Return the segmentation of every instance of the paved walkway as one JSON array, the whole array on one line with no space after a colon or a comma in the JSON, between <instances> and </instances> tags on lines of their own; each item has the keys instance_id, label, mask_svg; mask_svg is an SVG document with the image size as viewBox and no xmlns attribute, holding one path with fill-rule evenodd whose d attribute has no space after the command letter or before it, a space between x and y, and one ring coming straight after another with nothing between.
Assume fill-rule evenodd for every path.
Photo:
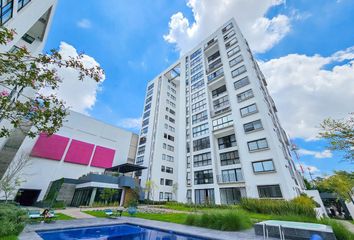
<instances>
[{"instance_id":1,"label":"paved walkway","mask_svg":"<svg viewBox=\"0 0 354 240\"><path fill-rule=\"evenodd\" d=\"M144 227L148 227L157 228L166 231L171 232L188 234L207 239L214 240L234 240L238 239L247 240L262 240L264 237L256 236L253 229L244 231L236 232L231 232L214 230L172 223L149 220L137 218L125 217L121 217L117 219L100 218L82 219L71 220L65 221L57 221L49 224L43 223L27 225L19 237L19 240L42 240L40 236L35 232L41 230L48 230L94 226L117 224L127 223L136 225ZM268 238L270 240L273 238Z\"/></svg>"},{"instance_id":2,"label":"paved walkway","mask_svg":"<svg viewBox=\"0 0 354 240\"><path fill-rule=\"evenodd\" d=\"M95 218L94 216L87 214L81 211L80 208L65 208L67 209L60 210L56 210L56 212L61 213L62 213L71 217L78 219L82 219Z\"/></svg>"}]
</instances>

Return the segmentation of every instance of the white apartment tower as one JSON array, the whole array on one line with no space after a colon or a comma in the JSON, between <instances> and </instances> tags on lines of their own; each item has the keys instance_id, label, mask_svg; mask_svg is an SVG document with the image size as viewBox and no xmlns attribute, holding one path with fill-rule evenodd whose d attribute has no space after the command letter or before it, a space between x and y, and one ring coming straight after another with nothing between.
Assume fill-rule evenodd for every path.
<instances>
[{"instance_id":1,"label":"white apartment tower","mask_svg":"<svg viewBox=\"0 0 354 240\"><path fill-rule=\"evenodd\" d=\"M302 178L296 169L289 150L289 142L286 134L279 122L275 105L267 89L267 83L254 58L248 45L234 19L232 19L149 83L147 87L143 116L142 126L137 154L136 163L148 167L140 175L143 188L148 180L152 186L148 197L153 200L176 200L180 202L227 204L237 203L241 197L262 198L276 198L291 199L299 195L304 189Z\"/></svg>"}]
</instances>

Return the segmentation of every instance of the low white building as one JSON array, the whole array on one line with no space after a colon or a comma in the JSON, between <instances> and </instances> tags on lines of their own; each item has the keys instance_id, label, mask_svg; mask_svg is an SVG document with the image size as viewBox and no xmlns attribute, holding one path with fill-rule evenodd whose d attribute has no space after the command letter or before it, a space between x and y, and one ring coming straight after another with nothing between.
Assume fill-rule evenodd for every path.
<instances>
[{"instance_id":1,"label":"low white building","mask_svg":"<svg viewBox=\"0 0 354 240\"><path fill-rule=\"evenodd\" d=\"M133 163L136 152L138 137L136 134L102 122L82 114L70 110L70 114L66 119L62 128L56 133L48 138L44 133L35 138L26 137L20 132L11 135L6 141L3 147L0 151L0 162L6 162L10 161L10 165L15 164L18 159L30 155L29 165L21 172L22 183L18 188L22 195L32 199L27 201L32 203L43 200L52 181L55 181L62 178L76 179L90 173L103 173L107 168L126 163ZM5 174L6 168L0 171L1 177ZM5 158L14 155L12 159Z\"/></svg>"}]
</instances>

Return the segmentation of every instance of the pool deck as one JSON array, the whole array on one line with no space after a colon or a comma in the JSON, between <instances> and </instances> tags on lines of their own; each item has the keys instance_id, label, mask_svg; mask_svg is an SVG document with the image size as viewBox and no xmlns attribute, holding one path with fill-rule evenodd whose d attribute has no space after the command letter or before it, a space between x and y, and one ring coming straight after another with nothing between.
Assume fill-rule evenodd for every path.
<instances>
[{"instance_id":1,"label":"pool deck","mask_svg":"<svg viewBox=\"0 0 354 240\"><path fill-rule=\"evenodd\" d=\"M18 240L43 240L35 231L42 230L47 230L60 229L82 227L95 226L126 223L135 224L136 225L155 228L167 231L173 231L177 233L181 233L188 234L200 237L209 239L222 240L232 240L236 239L249 240L260 240L264 238L260 236L256 236L253 229L248 230L244 231L235 232L221 231L197 227L178 224L172 223L149 220L138 218L125 217L121 217L117 219L96 218L80 219L64 221L59 220L53 223L48 223L28 224L20 235Z\"/></svg>"}]
</instances>

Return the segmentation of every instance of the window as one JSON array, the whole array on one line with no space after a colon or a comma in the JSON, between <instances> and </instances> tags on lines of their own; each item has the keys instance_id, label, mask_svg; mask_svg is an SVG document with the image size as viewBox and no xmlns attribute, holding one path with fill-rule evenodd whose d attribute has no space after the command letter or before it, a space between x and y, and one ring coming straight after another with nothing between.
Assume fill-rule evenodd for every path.
<instances>
[{"instance_id":1,"label":"window","mask_svg":"<svg viewBox=\"0 0 354 240\"><path fill-rule=\"evenodd\" d=\"M243 78L235 82L234 83L234 87L236 91L238 89L249 84L250 82L248 77L247 76Z\"/></svg>"},{"instance_id":2,"label":"window","mask_svg":"<svg viewBox=\"0 0 354 240\"><path fill-rule=\"evenodd\" d=\"M196 167L211 165L212 163L211 157L211 153L209 152L207 153L206 153L195 155L193 157L193 166Z\"/></svg>"},{"instance_id":3,"label":"window","mask_svg":"<svg viewBox=\"0 0 354 240\"><path fill-rule=\"evenodd\" d=\"M173 180L167 179L165 179L165 185L168 186L172 186L173 184Z\"/></svg>"},{"instance_id":4,"label":"window","mask_svg":"<svg viewBox=\"0 0 354 240\"><path fill-rule=\"evenodd\" d=\"M191 86L191 90L193 93L193 91L198 89L204 86L204 79L200 80L199 82L197 82Z\"/></svg>"},{"instance_id":5,"label":"window","mask_svg":"<svg viewBox=\"0 0 354 240\"><path fill-rule=\"evenodd\" d=\"M151 96L147 98L145 102L146 104L152 101L152 96Z\"/></svg>"},{"instance_id":6,"label":"window","mask_svg":"<svg viewBox=\"0 0 354 240\"><path fill-rule=\"evenodd\" d=\"M226 92L226 85L224 85L212 91L212 96L213 98L217 97Z\"/></svg>"},{"instance_id":7,"label":"window","mask_svg":"<svg viewBox=\"0 0 354 240\"><path fill-rule=\"evenodd\" d=\"M243 125L245 133L251 132L254 131L263 129L263 127L261 121L262 120L257 120L255 121L254 121L247 123Z\"/></svg>"},{"instance_id":8,"label":"window","mask_svg":"<svg viewBox=\"0 0 354 240\"><path fill-rule=\"evenodd\" d=\"M218 139L218 146L220 150L223 149L233 147L237 145L236 142L235 134L233 134L231 135L226 136L219 138Z\"/></svg>"},{"instance_id":9,"label":"window","mask_svg":"<svg viewBox=\"0 0 354 240\"><path fill-rule=\"evenodd\" d=\"M219 110L217 109L223 108L229 106L229 100L227 95L225 96L213 101L213 104L214 110Z\"/></svg>"},{"instance_id":10,"label":"window","mask_svg":"<svg viewBox=\"0 0 354 240\"><path fill-rule=\"evenodd\" d=\"M196 50L194 53L193 52L190 56L191 61L193 59L201 54L201 49Z\"/></svg>"},{"instance_id":11,"label":"window","mask_svg":"<svg viewBox=\"0 0 354 240\"><path fill-rule=\"evenodd\" d=\"M167 149L168 151L172 151L173 153L174 149L174 146L168 145L167 144Z\"/></svg>"},{"instance_id":12,"label":"window","mask_svg":"<svg viewBox=\"0 0 354 240\"><path fill-rule=\"evenodd\" d=\"M159 192L159 200L162 201L163 199L163 195L164 197L163 192Z\"/></svg>"},{"instance_id":13,"label":"window","mask_svg":"<svg viewBox=\"0 0 354 240\"><path fill-rule=\"evenodd\" d=\"M224 37L224 41L226 41L231 38L231 37L235 35L235 31L233 30L231 31L225 35L224 35L223 39Z\"/></svg>"},{"instance_id":14,"label":"window","mask_svg":"<svg viewBox=\"0 0 354 240\"><path fill-rule=\"evenodd\" d=\"M205 149L210 148L210 141L209 137L206 137L196 140L193 141L193 151L197 151Z\"/></svg>"},{"instance_id":15,"label":"window","mask_svg":"<svg viewBox=\"0 0 354 240\"><path fill-rule=\"evenodd\" d=\"M204 99L200 101L193 104L192 105L192 111L193 113L198 111L204 109L206 105L206 100Z\"/></svg>"},{"instance_id":16,"label":"window","mask_svg":"<svg viewBox=\"0 0 354 240\"><path fill-rule=\"evenodd\" d=\"M191 69L191 75L192 75L196 74L195 73L202 69L203 66L201 62L195 66ZM203 75L201 71L199 74ZM192 77L192 78L193 79L193 76ZM192 82L194 81L192 80Z\"/></svg>"},{"instance_id":17,"label":"window","mask_svg":"<svg viewBox=\"0 0 354 240\"><path fill-rule=\"evenodd\" d=\"M173 172L173 168L169 167L166 167L166 173L168 173L172 174Z\"/></svg>"},{"instance_id":18,"label":"window","mask_svg":"<svg viewBox=\"0 0 354 240\"><path fill-rule=\"evenodd\" d=\"M212 169L207 169L209 170L195 171L194 174L194 184L212 184L213 182L213 176Z\"/></svg>"},{"instance_id":19,"label":"window","mask_svg":"<svg viewBox=\"0 0 354 240\"><path fill-rule=\"evenodd\" d=\"M256 104L254 104L256 103L252 104L243 108L240 109L241 116L244 117L258 112L258 110Z\"/></svg>"},{"instance_id":20,"label":"window","mask_svg":"<svg viewBox=\"0 0 354 240\"><path fill-rule=\"evenodd\" d=\"M233 151L222 153L220 153L220 156L221 166L231 165L240 163L238 151L236 150L237 151Z\"/></svg>"},{"instance_id":21,"label":"window","mask_svg":"<svg viewBox=\"0 0 354 240\"><path fill-rule=\"evenodd\" d=\"M232 67L242 62L243 60L243 59L242 55L240 55L231 60L229 62L230 67Z\"/></svg>"},{"instance_id":22,"label":"window","mask_svg":"<svg viewBox=\"0 0 354 240\"><path fill-rule=\"evenodd\" d=\"M279 185L265 185L261 186L257 186L260 199L261 198L282 198L282 195L281 190Z\"/></svg>"},{"instance_id":23,"label":"window","mask_svg":"<svg viewBox=\"0 0 354 240\"><path fill-rule=\"evenodd\" d=\"M208 62L210 62L216 59L220 56L220 52L218 51L216 52L207 58Z\"/></svg>"},{"instance_id":24,"label":"window","mask_svg":"<svg viewBox=\"0 0 354 240\"><path fill-rule=\"evenodd\" d=\"M145 153L145 146L142 146L138 148L138 150L137 155L141 155Z\"/></svg>"},{"instance_id":25,"label":"window","mask_svg":"<svg viewBox=\"0 0 354 240\"><path fill-rule=\"evenodd\" d=\"M208 127L208 123L206 123L195 127L194 126L192 130L193 136L194 137L196 137L207 134L209 131Z\"/></svg>"},{"instance_id":26,"label":"window","mask_svg":"<svg viewBox=\"0 0 354 240\"><path fill-rule=\"evenodd\" d=\"M164 194L165 198L165 200L168 201L172 200L172 193L170 192L165 192L165 196Z\"/></svg>"},{"instance_id":27,"label":"window","mask_svg":"<svg viewBox=\"0 0 354 240\"><path fill-rule=\"evenodd\" d=\"M150 110L146 112L145 112L143 116L143 120L144 119L150 116Z\"/></svg>"},{"instance_id":28,"label":"window","mask_svg":"<svg viewBox=\"0 0 354 240\"><path fill-rule=\"evenodd\" d=\"M221 68L216 71L208 75L208 82L212 81L222 76L223 76L224 72L222 68Z\"/></svg>"},{"instance_id":29,"label":"window","mask_svg":"<svg viewBox=\"0 0 354 240\"><path fill-rule=\"evenodd\" d=\"M210 64L208 67L208 72L210 72L217 68L221 66L222 64L221 58L218 59Z\"/></svg>"},{"instance_id":30,"label":"window","mask_svg":"<svg viewBox=\"0 0 354 240\"><path fill-rule=\"evenodd\" d=\"M170 141L174 141L174 137L165 133L164 134L164 138L170 140Z\"/></svg>"},{"instance_id":31,"label":"window","mask_svg":"<svg viewBox=\"0 0 354 240\"><path fill-rule=\"evenodd\" d=\"M163 154L162 155L162 160L169 161L170 162L174 162L174 157L169 155Z\"/></svg>"},{"instance_id":32,"label":"window","mask_svg":"<svg viewBox=\"0 0 354 240\"><path fill-rule=\"evenodd\" d=\"M205 120L208 118L207 111L205 111L207 110L203 111L197 114L193 115L192 116L192 124L195 124Z\"/></svg>"},{"instance_id":33,"label":"window","mask_svg":"<svg viewBox=\"0 0 354 240\"><path fill-rule=\"evenodd\" d=\"M227 52L228 57L231 57L237 53L240 52L240 48L241 47L237 46Z\"/></svg>"},{"instance_id":34,"label":"window","mask_svg":"<svg viewBox=\"0 0 354 240\"><path fill-rule=\"evenodd\" d=\"M136 159L136 164L142 164L144 161L144 157L142 156L138 157Z\"/></svg>"},{"instance_id":35,"label":"window","mask_svg":"<svg viewBox=\"0 0 354 240\"><path fill-rule=\"evenodd\" d=\"M23 40L28 43L31 44L35 41L35 38L26 33L26 35L25 33L22 37L22 41Z\"/></svg>"},{"instance_id":36,"label":"window","mask_svg":"<svg viewBox=\"0 0 354 240\"><path fill-rule=\"evenodd\" d=\"M250 89L248 90L243 92L239 94L237 94L237 98L238 102L241 102L254 97L254 95L252 89Z\"/></svg>"},{"instance_id":37,"label":"window","mask_svg":"<svg viewBox=\"0 0 354 240\"><path fill-rule=\"evenodd\" d=\"M242 173L241 168L236 168L238 169L233 169L223 170L222 172L221 179L218 180L222 182L223 183L228 183L242 181L244 180L243 177Z\"/></svg>"},{"instance_id":38,"label":"window","mask_svg":"<svg viewBox=\"0 0 354 240\"><path fill-rule=\"evenodd\" d=\"M245 66L243 64L241 67L237 68L231 72L232 77L236 77L247 71Z\"/></svg>"},{"instance_id":39,"label":"window","mask_svg":"<svg viewBox=\"0 0 354 240\"><path fill-rule=\"evenodd\" d=\"M191 97L191 101L194 102L202 99L205 98L205 93L204 89L201 90L192 94Z\"/></svg>"},{"instance_id":40,"label":"window","mask_svg":"<svg viewBox=\"0 0 354 240\"><path fill-rule=\"evenodd\" d=\"M174 119L170 117L169 116L169 120L171 123L175 123L175 119Z\"/></svg>"},{"instance_id":41,"label":"window","mask_svg":"<svg viewBox=\"0 0 354 240\"><path fill-rule=\"evenodd\" d=\"M19 11L31 1L32 0L18 0L18 11Z\"/></svg>"},{"instance_id":42,"label":"window","mask_svg":"<svg viewBox=\"0 0 354 240\"><path fill-rule=\"evenodd\" d=\"M150 103L146 105L144 109L144 111L146 111L150 109L151 107L151 103Z\"/></svg>"},{"instance_id":43,"label":"window","mask_svg":"<svg viewBox=\"0 0 354 240\"><path fill-rule=\"evenodd\" d=\"M8 20L12 18L13 12L13 1L7 0L2 0L1 2L0 0L1 20L0 26L4 25Z\"/></svg>"},{"instance_id":44,"label":"window","mask_svg":"<svg viewBox=\"0 0 354 240\"><path fill-rule=\"evenodd\" d=\"M148 89L148 91L153 89L154 85L154 83L153 83L149 85L147 91Z\"/></svg>"},{"instance_id":45,"label":"window","mask_svg":"<svg viewBox=\"0 0 354 240\"><path fill-rule=\"evenodd\" d=\"M165 168L166 170L165 166L162 165L161 168L161 172L165 172Z\"/></svg>"},{"instance_id":46,"label":"window","mask_svg":"<svg viewBox=\"0 0 354 240\"><path fill-rule=\"evenodd\" d=\"M199 189L195 190L195 203L198 204L213 204L215 203L214 190L215 189Z\"/></svg>"},{"instance_id":47,"label":"window","mask_svg":"<svg viewBox=\"0 0 354 240\"><path fill-rule=\"evenodd\" d=\"M214 119L212 123L213 125L213 130L217 130L231 125L233 124L233 121L231 115L232 114L225 116L215 120Z\"/></svg>"},{"instance_id":48,"label":"window","mask_svg":"<svg viewBox=\"0 0 354 240\"><path fill-rule=\"evenodd\" d=\"M195 83L196 82L202 78L203 76L203 72L201 71L191 77L191 84Z\"/></svg>"},{"instance_id":49,"label":"window","mask_svg":"<svg viewBox=\"0 0 354 240\"><path fill-rule=\"evenodd\" d=\"M248 145L249 151L254 151L259 150L266 149L268 148L268 144L266 139L264 137L263 139L259 139L254 141L251 141L247 143Z\"/></svg>"},{"instance_id":50,"label":"window","mask_svg":"<svg viewBox=\"0 0 354 240\"><path fill-rule=\"evenodd\" d=\"M146 134L148 131L148 127L146 127L141 130L141 134Z\"/></svg>"},{"instance_id":51,"label":"window","mask_svg":"<svg viewBox=\"0 0 354 240\"><path fill-rule=\"evenodd\" d=\"M253 169L253 170L255 173L266 172L270 172L275 171L274 165L272 160L263 160L265 161L260 161L254 162L252 163Z\"/></svg>"},{"instance_id":52,"label":"window","mask_svg":"<svg viewBox=\"0 0 354 240\"><path fill-rule=\"evenodd\" d=\"M164 179L162 178L160 178L160 185L164 185Z\"/></svg>"},{"instance_id":53,"label":"window","mask_svg":"<svg viewBox=\"0 0 354 240\"><path fill-rule=\"evenodd\" d=\"M232 46L236 44L238 42L235 36L234 38L233 38L228 42L225 44L226 49L228 49Z\"/></svg>"},{"instance_id":54,"label":"window","mask_svg":"<svg viewBox=\"0 0 354 240\"><path fill-rule=\"evenodd\" d=\"M141 137L139 141L139 145L145 144L147 139L145 138L147 137Z\"/></svg>"},{"instance_id":55,"label":"window","mask_svg":"<svg viewBox=\"0 0 354 240\"><path fill-rule=\"evenodd\" d=\"M222 29L222 33L224 34L225 33L233 27L233 25L234 24L230 23Z\"/></svg>"},{"instance_id":56,"label":"window","mask_svg":"<svg viewBox=\"0 0 354 240\"><path fill-rule=\"evenodd\" d=\"M189 188L186 193L187 202L190 203L192 202L192 192Z\"/></svg>"},{"instance_id":57,"label":"window","mask_svg":"<svg viewBox=\"0 0 354 240\"><path fill-rule=\"evenodd\" d=\"M170 108L169 112L174 115L175 115L175 111L171 109Z\"/></svg>"}]
</instances>

